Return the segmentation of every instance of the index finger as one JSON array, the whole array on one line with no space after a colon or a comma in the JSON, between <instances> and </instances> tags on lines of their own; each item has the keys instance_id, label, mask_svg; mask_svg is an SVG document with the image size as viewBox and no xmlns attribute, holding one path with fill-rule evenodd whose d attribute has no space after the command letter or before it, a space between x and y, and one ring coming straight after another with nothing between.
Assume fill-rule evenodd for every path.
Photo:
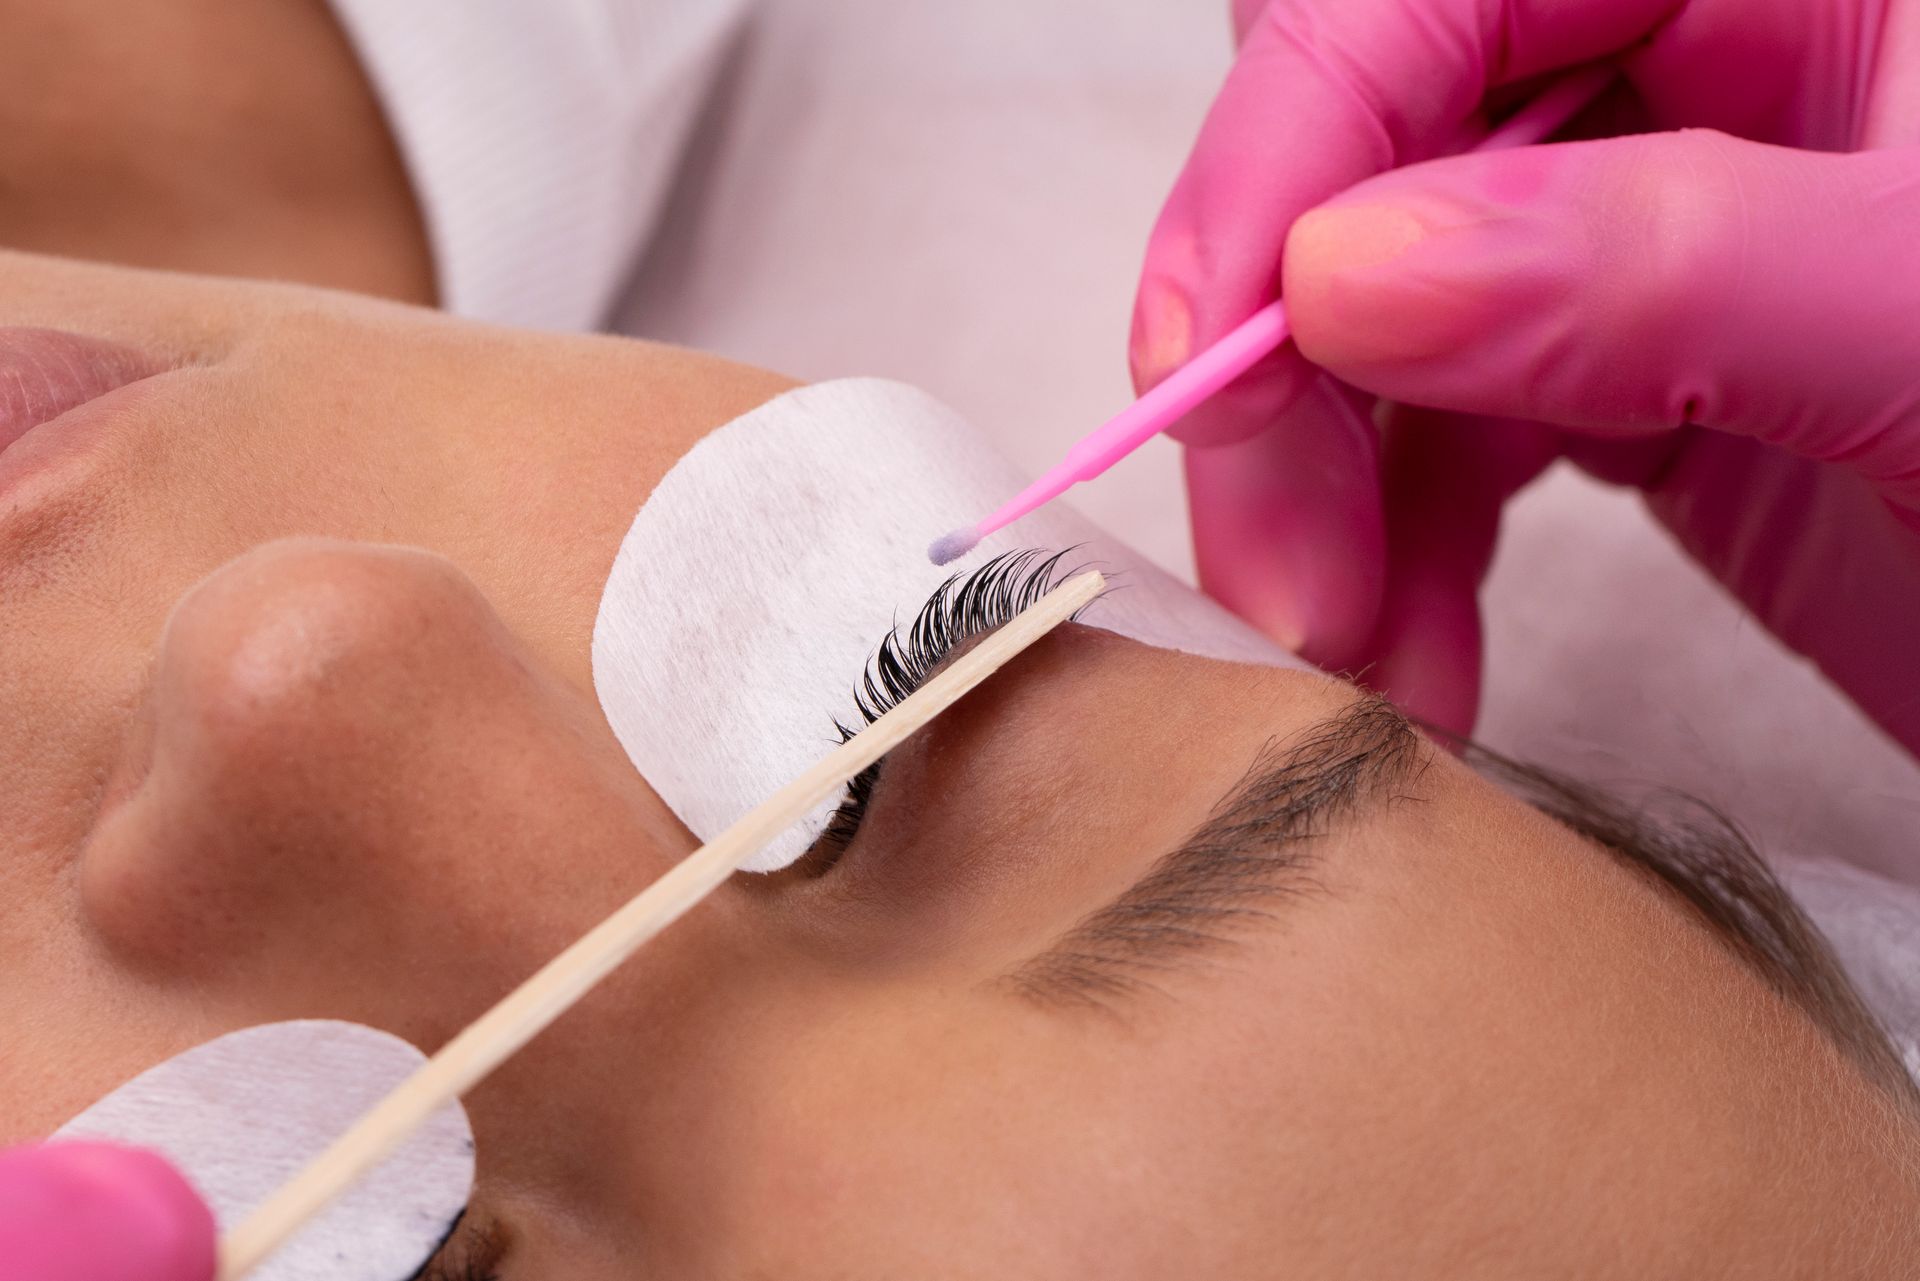
<instances>
[{"instance_id":1,"label":"index finger","mask_svg":"<svg viewBox=\"0 0 1920 1281\"><path fill-rule=\"evenodd\" d=\"M1277 295L1284 238L1295 217L1367 177L1432 154L1458 137L1490 89L1603 57L1639 40L1683 7L1683 0L1273 0L1256 16L1151 237L1135 313L1133 355L1137 382L1148 387ZM1286 360L1268 360L1171 433L1189 443L1223 443L1255 432L1299 390L1304 364L1289 352Z\"/></svg>"}]
</instances>

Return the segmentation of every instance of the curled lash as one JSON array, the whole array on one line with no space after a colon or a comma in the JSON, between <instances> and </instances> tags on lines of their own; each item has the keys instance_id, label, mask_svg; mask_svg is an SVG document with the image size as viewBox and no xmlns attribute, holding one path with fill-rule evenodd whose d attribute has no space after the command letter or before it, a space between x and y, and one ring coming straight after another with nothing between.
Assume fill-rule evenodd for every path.
<instances>
[{"instance_id":1,"label":"curled lash","mask_svg":"<svg viewBox=\"0 0 1920 1281\"><path fill-rule=\"evenodd\" d=\"M968 641L1002 625L1034 603L1069 575L1060 568L1077 547L1053 553L1032 549L1003 553L973 570L950 576L932 594L905 630L896 622L877 647L853 693L862 724L851 727L836 719L833 725L843 743L891 709L922 685L953 652ZM810 862L815 875L827 870L856 835L884 763L883 758L849 781L846 796L833 814L814 849L821 859Z\"/></svg>"}]
</instances>

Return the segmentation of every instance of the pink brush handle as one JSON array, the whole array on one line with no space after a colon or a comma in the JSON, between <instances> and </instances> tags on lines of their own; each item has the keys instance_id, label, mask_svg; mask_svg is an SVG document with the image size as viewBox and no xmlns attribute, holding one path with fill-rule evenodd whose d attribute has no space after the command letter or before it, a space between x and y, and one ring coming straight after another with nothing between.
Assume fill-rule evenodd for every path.
<instances>
[{"instance_id":1,"label":"pink brush handle","mask_svg":"<svg viewBox=\"0 0 1920 1281\"><path fill-rule=\"evenodd\" d=\"M1283 303L1277 299L1248 318L1068 450L1062 465L1072 469L1074 482L1092 479L1220 390L1282 344L1290 331Z\"/></svg>"},{"instance_id":2,"label":"pink brush handle","mask_svg":"<svg viewBox=\"0 0 1920 1281\"><path fill-rule=\"evenodd\" d=\"M978 527L982 535L997 530L1079 482L1093 479L1247 370L1286 339L1288 327L1282 302L1275 300L1200 353L1123 410L1070 447L1063 460L983 520Z\"/></svg>"},{"instance_id":3,"label":"pink brush handle","mask_svg":"<svg viewBox=\"0 0 1920 1281\"><path fill-rule=\"evenodd\" d=\"M1095 478L1241 375L1284 342L1290 331L1282 302L1276 299L1164 379L1121 412L1074 444L1060 462L974 527L980 536L993 532L1062 493L1072 485ZM1567 75L1475 146L1473 151L1492 151L1532 144L1552 134L1592 101L1614 79L1611 67L1599 66Z\"/></svg>"}]
</instances>

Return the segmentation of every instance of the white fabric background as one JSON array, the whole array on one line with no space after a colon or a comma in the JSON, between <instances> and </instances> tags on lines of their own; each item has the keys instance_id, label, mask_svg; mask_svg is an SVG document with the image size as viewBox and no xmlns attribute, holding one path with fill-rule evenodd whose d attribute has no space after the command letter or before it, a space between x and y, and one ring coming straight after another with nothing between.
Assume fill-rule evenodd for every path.
<instances>
[{"instance_id":1,"label":"white fabric background","mask_svg":"<svg viewBox=\"0 0 1920 1281\"><path fill-rule=\"evenodd\" d=\"M705 98L717 64L746 7L746 0L333 0L334 11L385 101L389 121L409 168L428 228L443 305L459 314L535 328L590 328L603 317L666 195L687 129Z\"/></svg>"}]
</instances>

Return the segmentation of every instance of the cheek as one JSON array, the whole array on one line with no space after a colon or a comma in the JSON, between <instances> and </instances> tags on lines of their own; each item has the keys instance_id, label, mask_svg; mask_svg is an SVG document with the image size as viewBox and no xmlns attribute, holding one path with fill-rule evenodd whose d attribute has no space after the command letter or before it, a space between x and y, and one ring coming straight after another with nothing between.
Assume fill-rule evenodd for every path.
<instances>
[{"instance_id":1,"label":"cheek","mask_svg":"<svg viewBox=\"0 0 1920 1281\"><path fill-rule=\"evenodd\" d=\"M1173 1132L1181 1096L1203 1093L1190 1078L1165 1079L1144 1070L1148 1058L1116 1022L1051 1019L1004 1000L930 1002L925 991L889 1010L878 1000L818 1043L792 1042L776 1083L707 1110L719 1116L708 1161L691 1161L685 1211L663 1219L699 1225L659 1267L663 1275L1152 1277L1267 1274L1220 1272L1185 1226L1219 1219L1204 1202L1221 1180L1195 1184L1188 1155L1204 1136Z\"/></svg>"}]
</instances>

